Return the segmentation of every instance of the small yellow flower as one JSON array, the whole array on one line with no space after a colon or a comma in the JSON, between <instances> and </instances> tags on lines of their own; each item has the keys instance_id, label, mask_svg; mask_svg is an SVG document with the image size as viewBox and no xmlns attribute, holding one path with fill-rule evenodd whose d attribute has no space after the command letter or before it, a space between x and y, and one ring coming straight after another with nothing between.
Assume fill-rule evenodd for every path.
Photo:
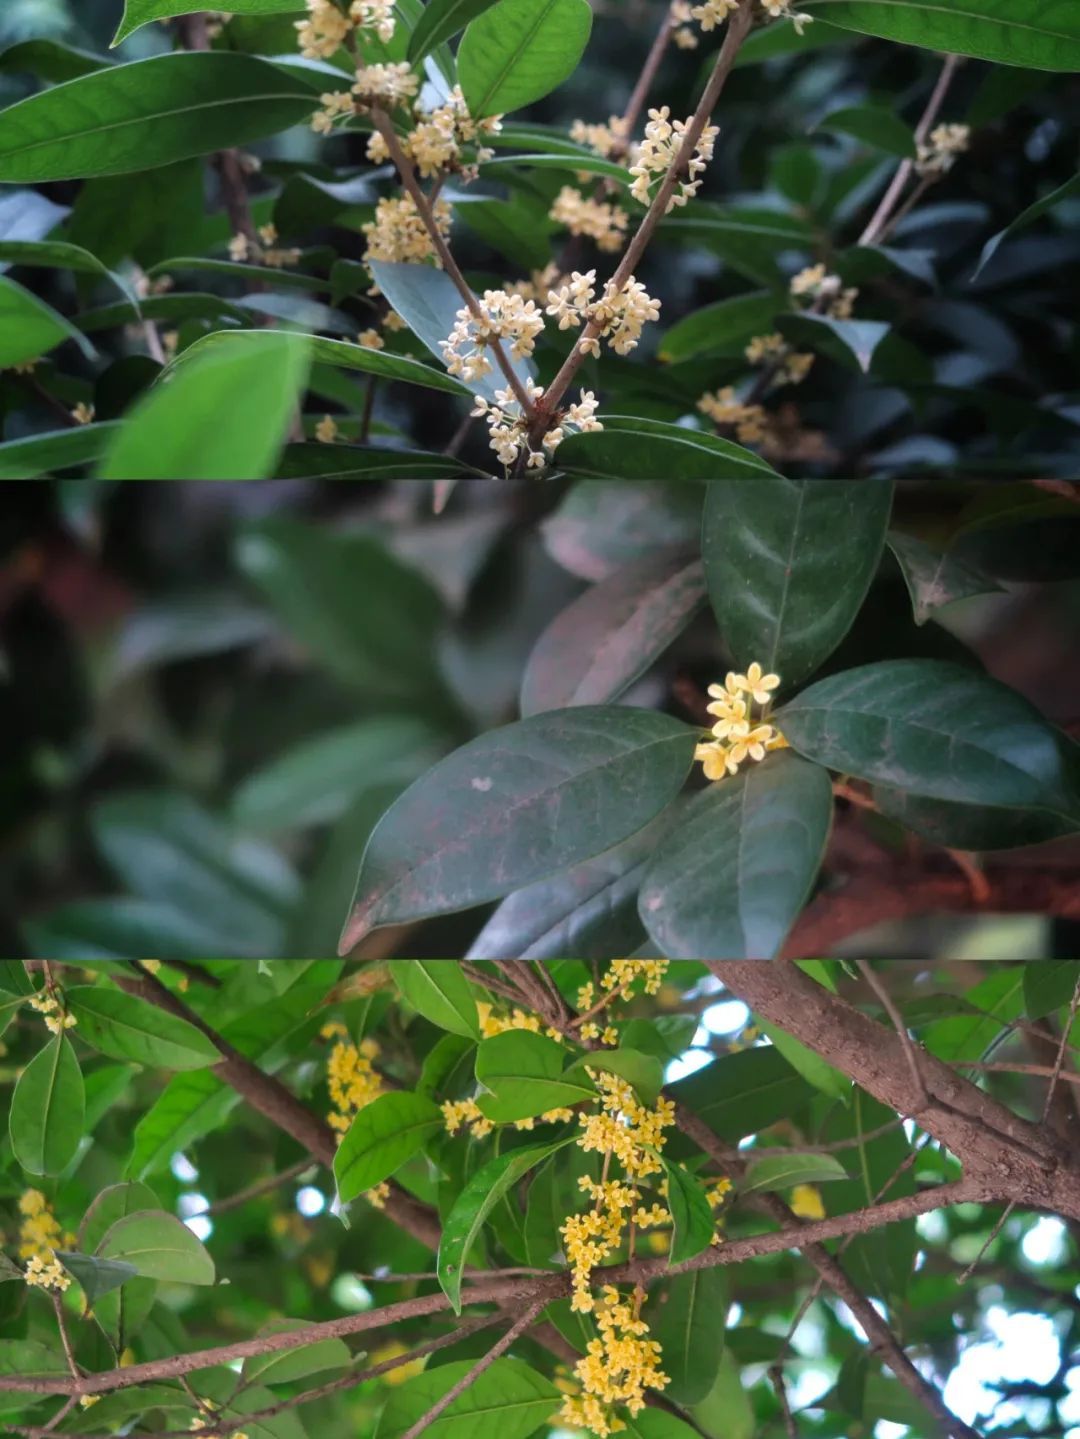
<instances>
[{"instance_id":1,"label":"small yellow flower","mask_svg":"<svg viewBox=\"0 0 1080 1439\"><path fill-rule=\"evenodd\" d=\"M425 1362L422 1357L397 1366L380 1376L383 1382L392 1386L399 1386L424 1370ZM369 1356L369 1364L375 1366L408 1353L407 1345L395 1340L387 1343L373 1350Z\"/></svg>"},{"instance_id":2,"label":"small yellow flower","mask_svg":"<svg viewBox=\"0 0 1080 1439\"><path fill-rule=\"evenodd\" d=\"M334 443L339 438L340 432L337 424L331 415L324 415L315 428L315 437L318 442L326 444ZM341 1025L341 1033L347 1033Z\"/></svg>"},{"instance_id":3,"label":"small yellow flower","mask_svg":"<svg viewBox=\"0 0 1080 1439\"><path fill-rule=\"evenodd\" d=\"M822 1219L827 1216L820 1192L814 1185L804 1184L795 1187L791 1195L790 1207L793 1213L799 1217L810 1220Z\"/></svg>"}]
</instances>

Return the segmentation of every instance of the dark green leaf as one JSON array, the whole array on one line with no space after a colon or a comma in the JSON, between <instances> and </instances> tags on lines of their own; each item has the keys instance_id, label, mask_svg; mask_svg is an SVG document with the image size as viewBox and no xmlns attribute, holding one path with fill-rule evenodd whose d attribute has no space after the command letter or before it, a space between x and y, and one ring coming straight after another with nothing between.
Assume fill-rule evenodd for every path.
<instances>
[{"instance_id":1,"label":"dark green leaf","mask_svg":"<svg viewBox=\"0 0 1080 1439\"><path fill-rule=\"evenodd\" d=\"M852 357L857 367L865 373L869 371L877 348L891 332L887 323L869 320L838 319L830 316L804 312L799 314L784 314L777 317L777 327L785 336L814 350L818 350L841 363L849 363L848 356Z\"/></svg>"},{"instance_id":2,"label":"dark green leaf","mask_svg":"<svg viewBox=\"0 0 1080 1439\"><path fill-rule=\"evenodd\" d=\"M518 1149L500 1155L478 1170L458 1196L443 1224L437 1264L439 1282L457 1314L461 1313L461 1288L464 1268L469 1251L485 1220L495 1206L524 1175L544 1159L574 1140L572 1136L549 1144Z\"/></svg>"},{"instance_id":3,"label":"dark green leaf","mask_svg":"<svg viewBox=\"0 0 1080 1439\"><path fill-rule=\"evenodd\" d=\"M79 1247L81 1252L89 1253L95 1250L106 1233L117 1220L135 1212L157 1210L162 1208L154 1192L146 1185L136 1181L108 1186L97 1195L83 1217L79 1230Z\"/></svg>"},{"instance_id":4,"label":"dark green leaf","mask_svg":"<svg viewBox=\"0 0 1080 1439\"><path fill-rule=\"evenodd\" d=\"M832 810L832 788L826 770L781 752L711 785L688 804L681 823L662 840L643 878L638 911L651 937L665 955L676 958L771 959L778 954L813 885L828 839Z\"/></svg>"},{"instance_id":5,"label":"dark green leaf","mask_svg":"<svg viewBox=\"0 0 1080 1439\"><path fill-rule=\"evenodd\" d=\"M691 1258L709 1247L716 1232L716 1225L710 1205L701 1181L681 1165L664 1159L663 1164L668 1183L667 1203L672 1217L673 1229L670 1252L671 1263L678 1263Z\"/></svg>"},{"instance_id":6,"label":"dark green leaf","mask_svg":"<svg viewBox=\"0 0 1080 1439\"><path fill-rule=\"evenodd\" d=\"M704 306L691 312L666 331L660 342L660 359L669 362L683 361L701 354L742 356L746 345L752 337L771 331L781 303L773 293L763 292L739 295Z\"/></svg>"},{"instance_id":7,"label":"dark green leaf","mask_svg":"<svg viewBox=\"0 0 1080 1439\"><path fill-rule=\"evenodd\" d=\"M347 1203L388 1178L442 1127L443 1117L440 1108L429 1098L406 1091L391 1091L376 1098L357 1113L336 1152L334 1170L341 1202Z\"/></svg>"},{"instance_id":8,"label":"dark green leaf","mask_svg":"<svg viewBox=\"0 0 1080 1439\"><path fill-rule=\"evenodd\" d=\"M0 53L0 72L25 71L52 83L70 80L108 66L109 61L103 56L50 39L34 38L12 45Z\"/></svg>"},{"instance_id":9,"label":"dark green leaf","mask_svg":"<svg viewBox=\"0 0 1080 1439\"><path fill-rule=\"evenodd\" d=\"M1073 5L1056 0L1027 0L1020 8L1011 0L951 0L947 5L938 0L891 0L883 5L879 0L803 0L800 7L804 13L821 17L836 26L937 51L968 55L1000 64L1054 71L1080 71L1080 12Z\"/></svg>"},{"instance_id":10,"label":"dark green leaf","mask_svg":"<svg viewBox=\"0 0 1080 1439\"><path fill-rule=\"evenodd\" d=\"M479 1039L480 1030L476 1002L470 986L457 961L396 960L390 962L390 969L398 988L407 1001L422 1015L440 1028L469 1039Z\"/></svg>"},{"instance_id":11,"label":"dark green leaf","mask_svg":"<svg viewBox=\"0 0 1080 1439\"><path fill-rule=\"evenodd\" d=\"M794 1152L787 1155L769 1155L750 1162L745 1179L739 1185L741 1193L776 1191L793 1188L798 1185L848 1179L848 1175L842 1164L831 1154L802 1154Z\"/></svg>"},{"instance_id":12,"label":"dark green leaf","mask_svg":"<svg viewBox=\"0 0 1080 1439\"><path fill-rule=\"evenodd\" d=\"M813 1098L814 1091L773 1047L759 1047L722 1057L690 1076L671 1085L668 1094L694 1112L721 1138L733 1143L794 1115ZM679 1157L695 1151L689 1141L681 1143L676 1135L667 1147Z\"/></svg>"},{"instance_id":13,"label":"dark green leaf","mask_svg":"<svg viewBox=\"0 0 1080 1439\"><path fill-rule=\"evenodd\" d=\"M563 1397L551 1382L518 1359L499 1358L449 1405L424 1431L433 1439L525 1439L555 1414ZM468 1359L440 1365L412 1378L392 1392L383 1409L374 1432L374 1439L398 1439L424 1416L433 1405L468 1373L475 1361Z\"/></svg>"},{"instance_id":14,"label":"dark green leaf","mask_svg":"<svg viewBox=\"0 0 1080 1439\"><path fill-rule=\"evenodd\" d=\"M678 1404L689 1405L699 1402L710 1391L724 1347L728 1294L727 1275L721 1267L691 1271L662 1282L652 1294L645 1307L643 1316L650 1325L651 1335L662 1347L662 1368L672 1381L665 1391Z\"/></svg>"},{"instance_id":15,"label":"dark green leaf","mask_svg":"<svg viewBox=\"0 0 1080 1439\"><path fill-rule=\"evenodd\" d=\"M546 96L573 73L587 44L593 15L585 0L500 0L469 23L457 54L458 76L471 115L476 118L512 112Z\"/></svg>"},{"instance_id":16,"label":"dark green leaf","mask_svg":"<svg viewBox=\"0 0 1080 1439\"><path fill-rule=\"evenodd\" d=\"M851 627L877 568L892 503L891 481L799 481L774 477L748 484L729 480L709 486L703 523L703 558L711 602L732 658L741 669L756 661L767 671L777 671L785 687L797 684L825 660Z\"/></svg>"},{"instance_id":17,"label":"dark green leaf","mask_svg":"<svg viewBox=\"0 0 1080 1439\"><path fill-rule=\"evenodd\" d=\"M1069 818L1080 813L1080 800L1068 767L1068 742L1025 699L995 680L944 660L897 660L866 665L819 681L788 704L777 719L783 733L799 752L827 767L890 787L958 803L1041 809Z\"/></svg>"},{"instance_id":18,"label":"dark green leaf","mask_svg":"<svg viewBox=\"0 0 1080 1439\"><path fill-rule=\"evenodd\" d=\"M969 851L998 850L1038 844L1074 833L1080 828L1080 817L1071 819L1040 809L1023 809L949 802L876 785L873 791L874 802L881 812L933 843L947 848Z\"/></svg>"},{"instance_id":19,"label":"dark green leaf","mask_svg":"<svg viewBox=\"0 0 1080 1439\"><path fill-rule=\"evenodd\" d=\"M548 880L541 881L515 893L502 902L470 947L469 959L554 959L571 954L586 960L618 958L635 950L646 938L637 913L636 897L646 862L667 822L667 814L612 850Z\"/></svg>"},{"instance_id":20,"label":"dark green leaf","mask_svg":"<svg viewBox=\"0 0 1080 1439\"><path fill-rule=\"evenodd\" d=\"M701 480L717 481L724 478L751 475L775 477L775 471L759 456L739 445L700 431L651 419L603 415L604 430L571 435L561 443L558 453L559 468L573 475L602 479L678 481Z\"/></svg>"},{"instance_id":21,"label":"dark green leaf","mask_svg":"<svg viewBox=\"0 0 1080 1439\"><path fill-rule=\"evenodd\" d=\"M850 1098L852 1082L848 1076L830 1064L813 1050L805 1046L778 1027L755 1017L755 1023L798 1073L817 1089L847 1104Z\"/></svg>"},{"instance_id":22,"label":"dark green leaf","mask_svg":"<svg viewBox=\"0 0 1080 1439\"><path fill-rule=\"evenodd\" d=\"M407 57L414 65L441 43L450 39L484 11L490 8L497 0L428 0L409 40Z\"/></svg>"},{"instance_id":23,"label":"dark green leaf","mask_svg":"<svg viewBox=\"0 0 1080 1439\"><path fill-rule=\"evenodd\" d=\"M875 147L904 159L915 159L916 149L911 129L891 110L875 104L843 108L833 111L817 124L818 129L849 134Z\"/></svg>"},{"instance_id":24,"label":"dark green leaf","mask_svg":"<svg viewBox=\"0 0 1080 1439\"><path fill-rule=\"evenodd\" d=\"M375 925L462 909L503 895L609 849L642 828L678 794L692 761L696 733L669 716L627 708L584 707L534 716L478 737L438 764L405 792L378 824L361 861L354 906L343 935L342 952L347 952Z\"/></svg>"},{"instance_id":25,"label":"dark green leaf","mask_svg":"<svg viewBox=\"0 0 1080 1439\"><path fill-rule=\"evenodd\" d=\"M113 48L142 26L152 21L195 13L198 7L186 0L125 0L124 13L112 43ZM263 16L278 13L294 12L298 9L297 0L237 0L230 14Z\"/></svg>"},{"instance_id":26,"label":"dark green leaf","mask_svg":"<svg viewBox=\"0 0 1080 1439\"><path fill-rule=\"evenodd\" d=\"M93 1309L98 1299L137 1276L138 1270L130 1263L78 1253L72 1253L56 1250L56 1257L67 1271L82 1287L88 1309Z\"/></svg>"},{"instance_id":27,"label":"dark green leaf","mask_svg":"<svg viewBox=\"0 0 1080 1439\"><path fill-rule=\"evenodd\" d=\"M1042 963L1028 963L1023 966L1023 978L1024 1009L1028 1019L1034 1021L1042 1019L1071 1002L1075 988L1080 981L1080 962L1059 960Z\"/></svg>"},{"instance_id":28,"label":"dark green leaf","mask_svg":"<svg viewBox=\"0 0 1080 1439\"><path fill-rule=\"evenodd\" d=\"M1064 201L1080 193L1080 173L1028 207L1005 228L990 238L983 247L978 264L970 279L975 280L997 252L1001 244L1010 237L1033 223Z\"/></svg>"},{"instance_id":29,"label":"dark green leaf","mask_svg":"<svg viewBox=\"0 0 1080 1439\"><path fill-rule=\"evenodd\" d=\"M0 260L33 268L53 268L95 275L117 287L138 315L140 301L124 279L108 269L91 253L79 246L55 240L0 240Z\"/></svg>"},{"instance_id":30,"label":"dark green leaf","mask_svg":"<svg viewBox=\"0 0 1080 1439\"><path fill-rule=\"evenodd\" d=\"M132 1060L147 1066L181 1070L200 1068L220 1062L221 1056L213 1043L192 1024L138 997L105 987L79 986L65 992L67 1003L78 1022L79 1037L94 1048L114 1058Z\"/></svg>"},{"instance_id":31,"label":"dark green leaf","mask_svg":"<svg viewBox=\"0 0 1080 1439\"><path fill-rule=\"evenodd\" d=\"M915 537L898 531L889 531L887 541L900 566L911 597L915 621L921 625L934 616L934 612L960 599L1000 591L1001 587L993 578L974 565L948 552L940 553Z\"/></svg>"},{"instance_id":32,"label":"dark green leaf","mask_svg":"<svg viewBox=\"0 0 1080 1439\"><path fill-rule=\"evenodd\" d=\"M531 653L522 682L520 707L523 715L575 705L598 704L619 697L669 646L687 626L706 598L701 563L680 550L662 552L635 560L577 599L550 623Z\"/></svg>"},{"instance_id":33,"label":"dark green leaf","mask_svg":"<svg viewBox=\"0 0 1080 1439\"><path fill-rule=\"evenodd\" d=\"M255 140L305 120L319 101L310 84L250 55L211 51L168 54L96 71L25 99L0 112L0 182L40 182L138 171Z\"/></svg>"},{"instance_id":34,"label":"dark green leaf","mask_svg":"<svg viewBox=\"0 0 1080 1439\"><path fill-rule=\"evenodd\" d=\"M435 645L443 608L426 579L390 554L377 539L361 533L339 533L296 520L272 517L242 532L237 553L240 567L261 590L302 645L344 683L389 699L415 698L430 693L436 678ZM367 616L367 623L357 624L357 616Z\"/></svg>"},{"instance_id":35,"label":"dark green leaf","mask_svg":"<svg viewBox=\"0 0 1080 1439\"><path fill-rule=\"evenodd\" d=\"M14 1156L23 1169L33 1175L56 1175L61 1173L75 1156L82 1138L85 1101L84 1081L73 1048L64 1034L60 1032L30 1062L20 1075L12 1097L9 1115L9 1132Z\"/></svg>"}]
</instances>

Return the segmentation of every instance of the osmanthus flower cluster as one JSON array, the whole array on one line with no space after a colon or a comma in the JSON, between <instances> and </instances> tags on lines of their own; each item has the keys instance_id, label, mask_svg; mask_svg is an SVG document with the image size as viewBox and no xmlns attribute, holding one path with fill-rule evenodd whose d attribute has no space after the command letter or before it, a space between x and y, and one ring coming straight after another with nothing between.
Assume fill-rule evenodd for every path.
<instances>
[{"instance_id":1,"label":"osmanthus flower cluster","mask_svg":"<svg viewBox=\"0 0 1080 1439\"><path fill-rule=\"evenodd\" d=\"M24 1191L19 1200L20 1225L18 1239L18 1256L25 1261L25 1281L28 1286L63 1292L70 1286L71 1280L56 1257L56 1250L75 1248L74 1236L64 1233L42 1191L32 1188Z\"/></svg>"},{"instance_id":2,"label":"osmanthus flower cluster","mask_svg":"<svg viewBox=\"0 0 1080 1439\"><path fill-rule=\"evenodd\" d=\"M337 1133L339 1142L349 1128L355 1115L385 1092L382 1080L374 1068L374 1061L380 1052L378 1042L367 1036L357 1045L350 1040L348 1030L339 1021L333 1021L322 1027L321 1037L334 1040L327 1063L327 1086L333 1108L327 1116L327 1122ZM383 1207L390 1188L384 1181L365 1192L364 1197L376 1208Z\"/></svg>"},{"instance_id":3,"label":"osmanthus flower cluster","mask_svg":"<svg viewBox=\"0 0 1080 1439\"><path fill-rule=\"evenodd\" d=\"M764 672L760 664L753 661L745 674L728 673L723 684L712 684L707 688L712 702L707 706L708 712L716 717L709 739L697 744L694 758L702 762L705 775L712 782L734 774L747 759L756 762L763 760L768 752L789 747L786 738L764 718L771 704L772 693L782 683L778 675ZM760 712L755 716L755 705Z\"/></svg>"}]
</instances>

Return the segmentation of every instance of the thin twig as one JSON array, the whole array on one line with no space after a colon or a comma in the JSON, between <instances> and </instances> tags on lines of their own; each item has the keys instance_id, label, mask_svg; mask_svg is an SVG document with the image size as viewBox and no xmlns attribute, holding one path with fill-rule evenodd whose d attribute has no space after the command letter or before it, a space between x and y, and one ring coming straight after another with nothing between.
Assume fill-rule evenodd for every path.
<instances>
[{"instance_id":1,"label":"thin twig","mask_svg":"<svg viewBox=\"0 0 1080 1439\"><path fill-rule=\"evenodd\" d=\"M609 284L613 293L621 291L632 276L667 209L680 177L684 173L723 90L740 48L754 22L752 0L743 0L741 7L728 20L724 41L702 97L688 125L676 156L664 177L646 214L623 254ZM587 352L582 345L599 337L600 325L592 319L586 325L557 374L535 407L529 435L530 449L538 447L563 396L581 365Z\"/></svg>"},{"instance_id":2,"label":"thin twig","mask_svg":"<svg viewBox=\"0 0 1080 1439\"><path fill-rule=\"evenodd\" d=\"M867 961L858 961L858 969L864 980L873 991L885 1010L900 1040L906 1062L911 1073L918 1101L918 1108L908 1112L914 1114L921 1112L929 1103L929 1096L919 1062L915 1044L909 1033L903 1018L886 988Z\"/></svg>"},{"instance_id":3,"label":"thin twig","mask_svg":"<svg viewBox=\"0 0 1080 1439\"><path fill-rule=\"evenodd\" d=\"M318 1164L308 1156L280 1172L253 1183L245 1188L212 1203L198 1213L203 1216L216 1216L242 1206L250 1200L261 1196L300 1176L306 1171L316 1169Z\"/></svg>"},{"instance_id":4,"label":"thin twig","mask_svg":"<svg viewBox=\"0 0 1080 1439\"><path fill-rule=\"evenodd\" d=\"M782 1365L778 1364L771 1367L768 1372L778 1399L785 1428L785 1432L789 1439L798 1439L798 1429L788 1401Z\"/></svg>"},{"instance_id":5,"label":"thin twig","mask_svg":"<svg viewBox=\"0 0 1080 1439\"><path fill-rule=\"evenodd\" d=\"M545 1305L544 1300L531 1304L503 1336L444 1394L402 1435L400 1439L418 1439L458 1397L468 1389L531 1325Z\"/></svg>"},{"instance_id":6,"label":"thin twig","mask_svg":"<svg viewBox=\"0 0 1080 1439\"><path fill-rule=\"evenodd\" d=\"M1080 979L1074 987L1069 1009L1068 1016L1063 1029L1055 1060L1051 1081L1045 1099L1041 1122L1045 1125L1049 1116L1057 1085L1062 1075L1066 1046L1080 1001Z\"/></svg>"},{"instance_id":7,"label":"thin twig","mask_svg":"<svg viewBox=\"0 0 1080 1439\"><path fill-rule=\"evenodd\" d=\"M895 221L894 210L915 168L915 161L906 158L901 163L874 214L857 241L858 246L869 246L880 240ZM929 100L914 133L916 146L924 142L941 109L960 62L960 57L948 54Z\"/></svg>"},{"instance_id":8,"label":"thin twig","mask_svg":"<svg viewBox=\"0 0 1080 1439\"><path fill-rule=\"evenodd\" d=\"M439 229L427 195L419 183L411 160L402 147L389 116L379 106L373 106L370 113L373 124L383 139L400 176L404 187L414 204L443 268L457 289L474 320L481 329L487 329L487 322L471 290ZM524 415L532 416L534 404L513 368L499 339L493 336L487 342Z\"/></svg>"}]
</instances>

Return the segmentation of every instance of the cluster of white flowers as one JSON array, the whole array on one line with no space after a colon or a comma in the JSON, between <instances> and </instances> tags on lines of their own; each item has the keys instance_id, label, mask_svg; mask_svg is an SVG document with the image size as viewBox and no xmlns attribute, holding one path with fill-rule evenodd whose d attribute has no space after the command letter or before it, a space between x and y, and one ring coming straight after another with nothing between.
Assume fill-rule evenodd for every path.
<instances>
[{"instance_id":1,"label":"cluster of white flowers","mask_svg":"<svg viewBox=\"0 0 1080 1439\"><path fill-rule=\"evenodd\" d=\"M568 282L549 292L546 313L558 319L560 329L577 328L584 324L596 326L597 336L585 336L578 343L582 352L600 355L600 339L606 339L616 354L625 355L636 347L645 323L659 319L660 303L648 295L643 285L632 276L619 288L609 279L600 298L594 305L596 271L573 272Z\"/></svg>"},{"instance_id":2,"label":"cluster of white flowers","mask_svg":"<svg viewBox=\"0 0 1080 1439\"><path fill-rule=\"evenodd\" d=\"M669 11L669 22L672 27L671 38L674 44L679 48L687 50L696 49L699 43L698 36L692 24L693 14L689 0L672 0Z\"/></svg>"},{"instance_id":3,"label":"cluster of white flowers","mask_svg":"<svg viewBox=\"0 0 1080 1439\"><path fill-rule=\"evenodd\" d=\"M537 336L544 330L543 315L534 302L502 289L485 291L478 303L483 319L481 323L468 307L464 306L456 312L456 323L448 338L440 343L447 370L468 383L489 374L493 367L485 351L496 340L508 340L512 358L522 358L532 354Z\"/></svg>"},{"instance_id":4,"label":"cluster of white flowers","mask_svg":"<svg viewBox=\"0 0 1080 1439\"><path fill-rule=\"evenodd\" d=\"M689 121L670 121L670 107L664 106L659 109L650 109L644 138L630 172L635 178L630 192L641 205L650 204L650 193L654 178L665 175L674 164L682 145ZM701 176L711 158L719 127L706 125L686 166L690 178L682 180L665 207L665 213L685 204L697 193L701 183Z\"/></svg>"},{"instance_id":5,"label":"cluster of white flowers","mask_svg":"<svg viewBox=\"0 0 1080 1439\"><path fill-rule=\"evenodd\" d=\"M403 150L409 155L422 177L428 178L450 169L463 169L461 151L463 145L476 142L481 136L497 134L502 129L502 116L493 116L477 121L470 116L464 96L459 86L455 86L445 103L430 111L417 110L414 116L414 127L401 141ZM385 163L390 157L383 135L377 132L370 137L367 153L373 163ZM480 164L492 158L494 150L478 144L473 163Z\"/></svg>"},{"instance_id":6,"label":"cluster of white flowers","mask_svg":"<svg viewBox=\"0 0 1080 1439\"><path fill-rule=\"evenodd\" d=\"M752 337L745 350L746 358L751 365L766 365L772 368L771 385L776 386L787 384L796 385L803 381L814 364L813 354L794 352L780 333Z\"/></svg>"},{"instance_id":7,"label":"cluster of white flowers","mask_svg":"<svg viewBox=\"0 0 1080 1439\"><path fill-rule=\"evenodd\" d=\"M771 20L790 19L793 23L794 27L798 34L802 35L807 25L811 23L814 17L799 13L792 8L792 0L760 0L761 5Z\"/></svg>"},{"instance_id":8,"label":"cluster of white flowers","mask_svg":"<svg viewBox=\"0 0 1080 1439\"><path fill-rule=\"evenodd\" d=\"M604 427L594 416L599 403L592 391L581 391L579 400L558 414L542 438L540 450L533 450L529 443L528 434L530 422L510 389L495 390L496 404L492 405L484 396L477 396L471 415L484 418L489 428L491 446L501 462L508 470L516 465L522 453L527 453L527 468L542 468L547 464L569 429L576 432L598 431ZM525 383L526 395L531 403L543 396L543 388L528 378Z\"/></svg>"},{"instance_id":9,"label":"cluster of white flowers","mask_svg":"<svg viewBox=\"0 0 1080 1439\"><path fill-rule=\"evenodd\" d=\"M826 264L820 263L804 269L794 276L790 283L789 290L792 301L809 301L818 313L838 319L851 319L859 292L855 287L845 288L839 276L828 272Z\"/></svg>"},{"instance_id":10,"label":"cluster of white flowers","mask_svg":"<svg viewBox=\"0 0 1080 1439\"><path fill-rule=\"evenodd\" d=\"M603 158L613 158L620 154L627 144L627 123L620 117L612 115L606 124L590 123L577 119L572 123L569 134L572 140L590 149Z\"/></svg>"},{"instance_id":11,"label":"cluster of white flowers","mask_svg":"<svg viewBox=\"0 0 1080 1439\"><path fill-rule=\"evenodd\" d=\"M419 263L432 259L441 267L429 234L412 198L407 193L397 197L384 197L377 202L374 220L360 227L367 241L364 259ZM445 200L438 200L430 207L440 235L448 236L452 217L452 208Z\"/></svg>"},{"instance_id":12,"label":"cluster of white flowers","mask_svg":"<svg viewBox=\"0 0 1080 1439\"><path fill-rule=\"evenodd\" d=\"M231 239L228 246L230 258L235 262L245 262L264 265L268 268L281 269L297 265L301 258L301 251L296 248L282 248L277 246L278 234L275 224L269 223L258 228L257 239L251 239L243 233L237 233Z\"/></svg>"},{"instance_id":13,"label":"cluster of white flowers","mask_svg":"<svg viewBox=\"0 0 1080 1439\"><path fill-rule=\"evenodd\" d=\"M621 207L583 196L580 191L567 185L562 187L551 208L549 218L558 224L566 227L572 235L590 237L601 251L612 253L620 250L628 223L628 216Z\"/></svg>"},{"instance_id":14,"label":"cluster of white flowers","mask_svg":"<svg viewBox=\"0 0 1080 1439\"><path fill-rule=\"evenodd\" d=\"M346 13L332 0L306 0L307 19L295 23L301 52L306 58L327 59L333 56L353 31L371 31L385 44L391 40L395 31L394 0L352 0Z\"/></svg>"},{"instance_id":15,"label":"cluster of white flowers","mask_svg":"<svg viewBox=\"0 0 1080 1439\"><path fill-rule=\"evenodd\" d=\"M969 148L970 136L970 126L963 124L943 124L936 127L929 135L929 143L920 143L915 169L922 176L941 176L950 169L958 156Z\"/></svg>"},{"instance_id":16,"label":"cluster of white flowers","mask_svg":"<svg viewBox=\"0 0 1080 1439\"><path fill-rule=\"evenodd\" d=\"M693 6L690 12L694 19L698 21L703 31L709 32L721 25L733 13L738 9L739 0L703 0L703 3Z\"/></svg>"}]
</instances>

